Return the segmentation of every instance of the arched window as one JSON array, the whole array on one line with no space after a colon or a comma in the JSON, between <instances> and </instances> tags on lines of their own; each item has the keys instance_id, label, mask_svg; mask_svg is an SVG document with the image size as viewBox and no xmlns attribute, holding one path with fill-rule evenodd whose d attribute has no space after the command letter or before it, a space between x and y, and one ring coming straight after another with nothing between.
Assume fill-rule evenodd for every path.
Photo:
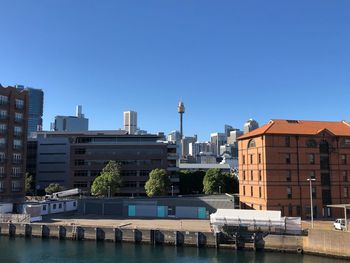
<instances>
[{"instance_id":1,"label":"arched window","mask_svg":"<svg viewBox=\"0 0 350 263\"><path fill-rule=\"evenodd\" d=\"M317 142L315 140L311 139L306 142L306 146L309 148L317 148Z\"/></svg>"},{"instance_id":2,"label":"arched window","mask_svg":"<svg viewBox=\"0 0 350 263\"><path fill-rule=\"evenodd\" d=\"M249 140L248 144L248 148L251 148L256 147L256 144L254 139L250 139L252 140Z\"/></svg>"}]
</instances>

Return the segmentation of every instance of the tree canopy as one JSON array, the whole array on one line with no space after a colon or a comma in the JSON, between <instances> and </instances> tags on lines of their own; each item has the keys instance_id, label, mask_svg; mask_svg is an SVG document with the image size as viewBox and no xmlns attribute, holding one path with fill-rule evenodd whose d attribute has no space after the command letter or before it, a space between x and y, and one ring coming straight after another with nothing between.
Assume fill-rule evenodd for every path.
<instances>
[{"instance_id":1,"label":"tree canopy","mask_svg":"<svg viewBox=\"0 0 350 263\"><path fill-rule=\"evenodd\" d=\"M150 172L148 181L146 182L145 187L146 193L149 197L156 196L166 195L168 194L171 182L167 173L164 169L155 169Z\"/></svg>"},{"instance_id":2,"label":"tree canopy","mask_svg":"<svg viewBox=\"0 0 350 263\"><path fill-rule=\"evenodd\" d=\"M180 193L184 195L189 194L199 194L203 193L203 180L205 175L205 171L194 171L184 170L178 172L179 178L180 179L179 186Z\"/></svg>"},{"instance_id":3,"label":"tree canopy","mask_svg":"<svg viewBox=\"0 0 350 263\"><path fill-rule=\"evenodd\" d=\"M109 161L105 167L103 169L100 175L94 180L92 185L91 190L92 195L99 196L109 196L109 194L112 196L116 194L119 190L122 184L122 180L120 168L120 164L115 161Z\"/></svg>"},{"instance_id":4,"label":"tree canopy","mask_svg":"<svg viewBox=\"0 0 350 263\"><path fill-rule=\"evenodd\" d=\"M203 190L205 194L211 194L215 193L224 192L225 190L225 176L221 171L220 169L208 169L204 177L203 182Z\"/></svg>"},{"instance_id":5,"label":"tree canopy","mask_svg":"<svg viewBox=\"0 0 350 263\"><path fill-rule=\"evenodd\" d=\"M62 191L63 187L57 183L53 183L49 184L45 189L45 192L48 194L52 194L56 192Z\"/></svg>"},{"instance_id":6,"label":"tree canopy","mask_svg":"<svg viewBox=\"0 0 350 263\"><path fill-rule=\"evenodd\" d=\"M33 177L28 173L26 173L25 178L25 192L26 194L30 194L32 191Z\"/></svg>"}]
</instances>

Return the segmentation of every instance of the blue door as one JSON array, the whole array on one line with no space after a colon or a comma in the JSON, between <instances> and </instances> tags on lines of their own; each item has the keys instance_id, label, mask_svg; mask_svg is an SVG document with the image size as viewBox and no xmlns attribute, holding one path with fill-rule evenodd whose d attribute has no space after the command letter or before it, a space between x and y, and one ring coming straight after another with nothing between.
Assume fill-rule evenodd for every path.
<instances>
[{"instance_id":1,"label":"blue door","mask_svg":"<svg viewBox=\"0 0 350 263\"><path fill-rule=\"evenodd\" d=\"M201 219L206 219L206 211L205 207L199 207L198 210L198 218Z\"/></svg>"},{"instance_id":2,"label":"blue door","mask_svg":"<svg viewBox=\"0 0 350 263\"><path fill-rule=\"evenodd\" d=\"M128 215L129 217L133 217L136 216L136 206L134 205L129 205L128 208Z\"/></svg>"},{"instance_id":3,"label":"blue door","mask_svg":"<svg viewBox=\"0 0 350 263\"><path fill-rule=\"evenodd\" d=\"M166 207L164 206L158 206L157 209L157 217L165 217L165 215Z\"/></svg>"}]
</instances>

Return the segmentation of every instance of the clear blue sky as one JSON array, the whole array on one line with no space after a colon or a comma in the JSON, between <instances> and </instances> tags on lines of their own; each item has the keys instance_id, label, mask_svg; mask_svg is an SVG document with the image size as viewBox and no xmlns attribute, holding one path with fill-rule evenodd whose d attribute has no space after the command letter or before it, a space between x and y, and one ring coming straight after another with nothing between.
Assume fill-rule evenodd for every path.
<instances>
[{"instance_id":1,"label":"clear blue sky","mask_svg":"<svg viewBox=\"0 0 350 263\"><path fill-rule=\"evenodd\" d=\"M176 110L179 97L183 98L186 107L184 132L187 136L197 133L202 140L208 139L210 132L221 131L225 123L241 128L244 122L252 116L262 124L273 118L332 120L350 119L350 0L240 0L209 0L102 0L0 0L0 83L7 86L17 84L40 88L45 91L44 127L48 129L54 115L74 114L74 106L81 103L93 129L115 129L122 126L122 112L131 108L139 113L139 126L151 132L162 131L167 132L178 128L178 115Z\"/></svg>"}]
</instances>

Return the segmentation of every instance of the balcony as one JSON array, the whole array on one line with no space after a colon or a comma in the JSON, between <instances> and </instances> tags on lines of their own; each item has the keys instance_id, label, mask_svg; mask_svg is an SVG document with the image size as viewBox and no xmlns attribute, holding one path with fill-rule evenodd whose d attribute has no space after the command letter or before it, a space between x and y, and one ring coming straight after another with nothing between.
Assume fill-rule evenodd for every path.
<instances>
[{"instance_id":1,"label":"balcony","mask_svg":"<svg viewBox=\"0 0 350 263\"><path fill-rule=\"evenodd\" d=\"M11 177L14 178L19 178L23 176L23 173L19 172L17 173L12 173Z\"/></svg>"}]
</instances>

